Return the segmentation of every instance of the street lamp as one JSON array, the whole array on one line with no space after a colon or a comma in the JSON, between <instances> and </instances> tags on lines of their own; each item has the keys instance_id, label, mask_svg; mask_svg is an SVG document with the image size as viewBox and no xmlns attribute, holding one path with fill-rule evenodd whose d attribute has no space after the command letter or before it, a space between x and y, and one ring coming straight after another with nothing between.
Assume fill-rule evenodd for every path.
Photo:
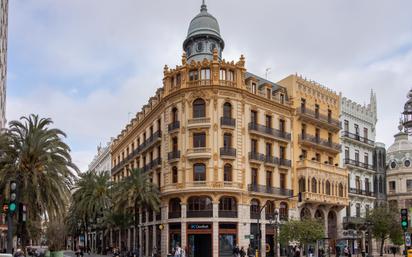
<instances>
[{"instance_id":1,"label":"street lamp","mask_svg":"<svg viewBox=\"0 0 412 257\"><path fill-rule=\"evenodd\" d=\"M365 223L367 227L368 237L368 253L367 257L373 257L372 252L373 248L372 247L372 235L371 228L373 225L374 224L370 221L366 221L366 223Z\"/></svg>"},{"instance_id":2,"label":"street lamp","mask_svg":"<svg viewBox=\"0 0 412 257\"><path fill-rule=\"evenodd\" d=\"M278 234L277 236L279 224L278 219L278 215L279 215L277 210L275 210L273 216L273 220L271 217L269 221L269 222L272 226L273 224L274 232L274 257L277 257L278 255L277 247L278 243Z\"/></svg>"}]
</instances>

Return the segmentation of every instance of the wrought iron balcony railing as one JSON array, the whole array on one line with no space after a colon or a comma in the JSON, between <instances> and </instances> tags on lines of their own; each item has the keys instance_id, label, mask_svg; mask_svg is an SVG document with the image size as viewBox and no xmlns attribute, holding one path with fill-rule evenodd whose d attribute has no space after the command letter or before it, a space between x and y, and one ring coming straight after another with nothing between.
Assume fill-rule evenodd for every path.
<instances>
[{"instance_id":1,"label":"wrought iron balcony railing","mask_svg":"<svg viewBox=\"0 0 412 257\"><path fill-rule=\"evenodd\" d=\"M346 137L363 143L367 144L371 146L374 146L374 141L364 137L361 137L360 135L352 133L348 131L342 131L342 137Z\"/></svg>"},{"instance_id":2,"label":"wrought iron balcony railing","mask_svg":"<svg viewBox=\"0 0 412 257\"><path fill-rule=\"evenodd\" d=\"M322 114L312 109L310 109L306 107L305 108L299 107L301 108L297 108L297 112L302 115L304 115L317 120L324 122L336 127L340 127L340 123L339 120L333 118L327 115Z\"/></svg>"},{"instance_id":3,"label":"wrought iron balcony railing","mask_svg":"<svg viewBox=\"0 0 412 257\"><path fill-rule=\"evenodd\" d=\"M249 130L254 131L260 132L261 133L279 138L290 141L291 137L291 134L287 132L272 128L262 125L252 122L250 123L249 124Z\"/></svg>"},{"instance_id":4,"label":"wrought iron balcony railing","mask_svg":"<svg viewBox=\"0 0 412 257\"><path fill-rule=\"evenodd\" d=\"M236 155L236 149L231 147L223 147L221 148L220 149L220 155L223 156L228 156L235 157Z\"/></svg>"},{"instance_id":5,"label":"wrought iron balcony railing","mask_svg":"<svg viewBox=\"0 0 412 257\"><path fill-rule=\"evenodd\" d=\"M248 190L251 192L255 192L271 194L285 196L289 196L287 197L293 196L293 191L289 189L275 187L263 185L253 184L249 184L248 186Z\"/></svg>"},{"instance_id":6,"label":"wrought iron balcony railing","mask_svg":"<svg viewBox=\"0 0 412 257\"><path fill-rule=\"evenodd\" d=\"M318 137L312 135L306 134L299 134L299 138L300 140L308 142L314 144L332 149L335 151L341 151L341 145L339 144L334 143L330 141L322 139Z\"/></svg>"},{"instance_id":7,"label":"wrought iron balcony railing","mask_svg":"<svg viewBox=\"0 0 412 257\"><path fill-rule=\"evenodd\" d=\"M171 161L169 160L179 159L180 157L180 150L175 150L177 151L172 151L168 153L168 160Z\"/></svg>"},{"instance_id":8,"label":"wrought iron balcony railing","mask_svg":"<svg viewBox=\"0 0 412 257\"><path fill-rule=\"evenodd\" d=\"M347 164L359 167L370 170L375 171L376 171L376 166L365 163L359 161L346 158L344 160L344 164Z\"/></svg>"},{"instance_id":9,"label":"wrought iron balcony railing","mask_svg":"<svg viewBox=\"0 0 412 257\"><path fill-rule=\"evenodd\" d=\"M228 117L221 117L220 122L221 122L221 126L235 127L236 121L234 118Z\"/></svg>"},{"instance_id":10,"label":"wrought iron balcony railing","mask_svg":"<svg viewBox=\"0 0 412 257\"><path fill-rule=\"evenodd\" d=\"M235 210L219 210L219 217L228 218L237 218L238 216L238 212Z\"/></svg>"},{"instance_id":11,"label":"wrought iron balcony railing","mask_svg":"<svg viewBox=\"0 0 412 257\"><path fill-rule=\"evenodd\" d=\"M264 162L265 158L265 155L260 153L254 152L249 152L249 158L250 160L254 160Z\"/></svg>"},{"instance_id":12,"label":"wrought iron balcony railing","mask_svg":"<svg viewBox=\"0 0 412 257\"><path fill-rule=\"evenodd\" d=\"M169 124L168 125L168 132L171 132L175 130L180 128L180 121L175 121Z\"/></svg>"}]
</instances>

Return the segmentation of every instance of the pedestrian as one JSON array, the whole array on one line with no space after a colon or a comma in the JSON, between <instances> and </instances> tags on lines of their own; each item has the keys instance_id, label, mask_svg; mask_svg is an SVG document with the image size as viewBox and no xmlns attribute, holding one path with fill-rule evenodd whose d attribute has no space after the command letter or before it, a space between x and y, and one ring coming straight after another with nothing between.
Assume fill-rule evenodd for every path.
<instances>
[{"instance_id":1,"label":"pedestrian","mask_svg":"<svg viewBox=\"0 0 412 257\"><path fill-rule=\"evenodd\" d=\"M180 244L176 244L175 251L174 257L175 256L176 257L182 257L182 250L179 245Z\"/></svg>"},{"instance_id":2,"label":"pedestrian","mask_svg":"<svg viewBox=\"0 0 412 257\"><path fill-rule=\"evenodd\" d=\"M345 246L344 251L344 255L347 257L349 256L349 250L347 246Z\"/></svg>"},{"instance_id":3,"label":"pedestrian","mask_svg":"<svg viewBox=\"0 0 412 257\"><path fill-rule=\"evenodd\" d=\"M182 252L181 257L186 257L187 253L187 247L186 245L183 249L182 247Z\"/></svg>"},{"instance_id":4,"label":"pedestrian","mask_svg":"<svg viewBox=\"0 0 412 257\"><path fill-rule=\"evenodd\" d=\"M246 253L244 247L242 246L240 250L240 257L245 257L246 255Z\"/></svg>"},{"instance_id":5,"label":"pedestrian","mask_svg":"<svg viewBox=\"0 0 412 257\"><path fill-rule=\"evenodd\" d=\"M396 248L397 247L393 246L391 247L391 251L394 257L395 257L396 253Z\"/></svg>"},{"instance_id":6,"label":"pedestrian","mask_svg":"<svg viewBox=\"0 0 412 257\"><path fill-rule=\"evenodd\" d=\"M238 245L236 245L233 249L233 256L235 257L239 257L240 253L240 250Z\"/></svg>"},{"instance_id":7,"label":"pedestrian","mask_svg":"<svg viewBox=\"0 0 412 257\"><path fill-rule=\"evenodd\" d=\"M249 245L247 251L247 256L250 257L254 257L255 255L254 251L250 244Z\"/></svg>"},{"instance_id":8,"label":"pedestrian","mask_svg":"<svg viewBox=\"0 0 412 257\"><path fill-rule=\"evenodd\" d=\"M75 253L76 257L80 257L80 248L77 248Z\"/></svg>"},{"instance_id":9,"label":"pedestrian","mask_svg":"<svg viewBox=\"0 0 412 257\"><path fill-rule=\"evenodd\" d=\"M295 251L295 257L300 257L300 250L299 246L296 246Z\"/></svg>"}]
</instances>

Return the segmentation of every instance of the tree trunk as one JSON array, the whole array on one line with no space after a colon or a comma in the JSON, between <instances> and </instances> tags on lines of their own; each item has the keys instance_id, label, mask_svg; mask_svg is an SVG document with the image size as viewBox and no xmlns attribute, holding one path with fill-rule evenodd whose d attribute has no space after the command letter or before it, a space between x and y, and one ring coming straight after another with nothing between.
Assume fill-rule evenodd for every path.
<instances>
[{"instance_id":1,"label":"tree trunk","mask_svg":"<svg viewBox=\"0 0 412 257\"><path fill-rule=\"evenodd\" d=\"M383 256L383 250L385 238L381 238L380 252L380 256ZM372 244L372 242L368 243L371 244Z\"/></svg>"}]
</instances>

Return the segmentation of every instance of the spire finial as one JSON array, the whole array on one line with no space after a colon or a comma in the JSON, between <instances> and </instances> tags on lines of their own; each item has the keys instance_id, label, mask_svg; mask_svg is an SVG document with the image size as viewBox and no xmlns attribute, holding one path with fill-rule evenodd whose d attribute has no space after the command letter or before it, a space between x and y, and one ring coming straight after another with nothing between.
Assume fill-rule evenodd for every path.
<instances>
[{"instance_id":1,"label":"spire finial","mask_svg":"<svg viewBox=\"0 0 412 257\"><path fill-rule=\"evenodd\" d=\"M207 7L205 3L205 0L202 0L201 11L207 11Z\"/></svg>"}]
</instances>

